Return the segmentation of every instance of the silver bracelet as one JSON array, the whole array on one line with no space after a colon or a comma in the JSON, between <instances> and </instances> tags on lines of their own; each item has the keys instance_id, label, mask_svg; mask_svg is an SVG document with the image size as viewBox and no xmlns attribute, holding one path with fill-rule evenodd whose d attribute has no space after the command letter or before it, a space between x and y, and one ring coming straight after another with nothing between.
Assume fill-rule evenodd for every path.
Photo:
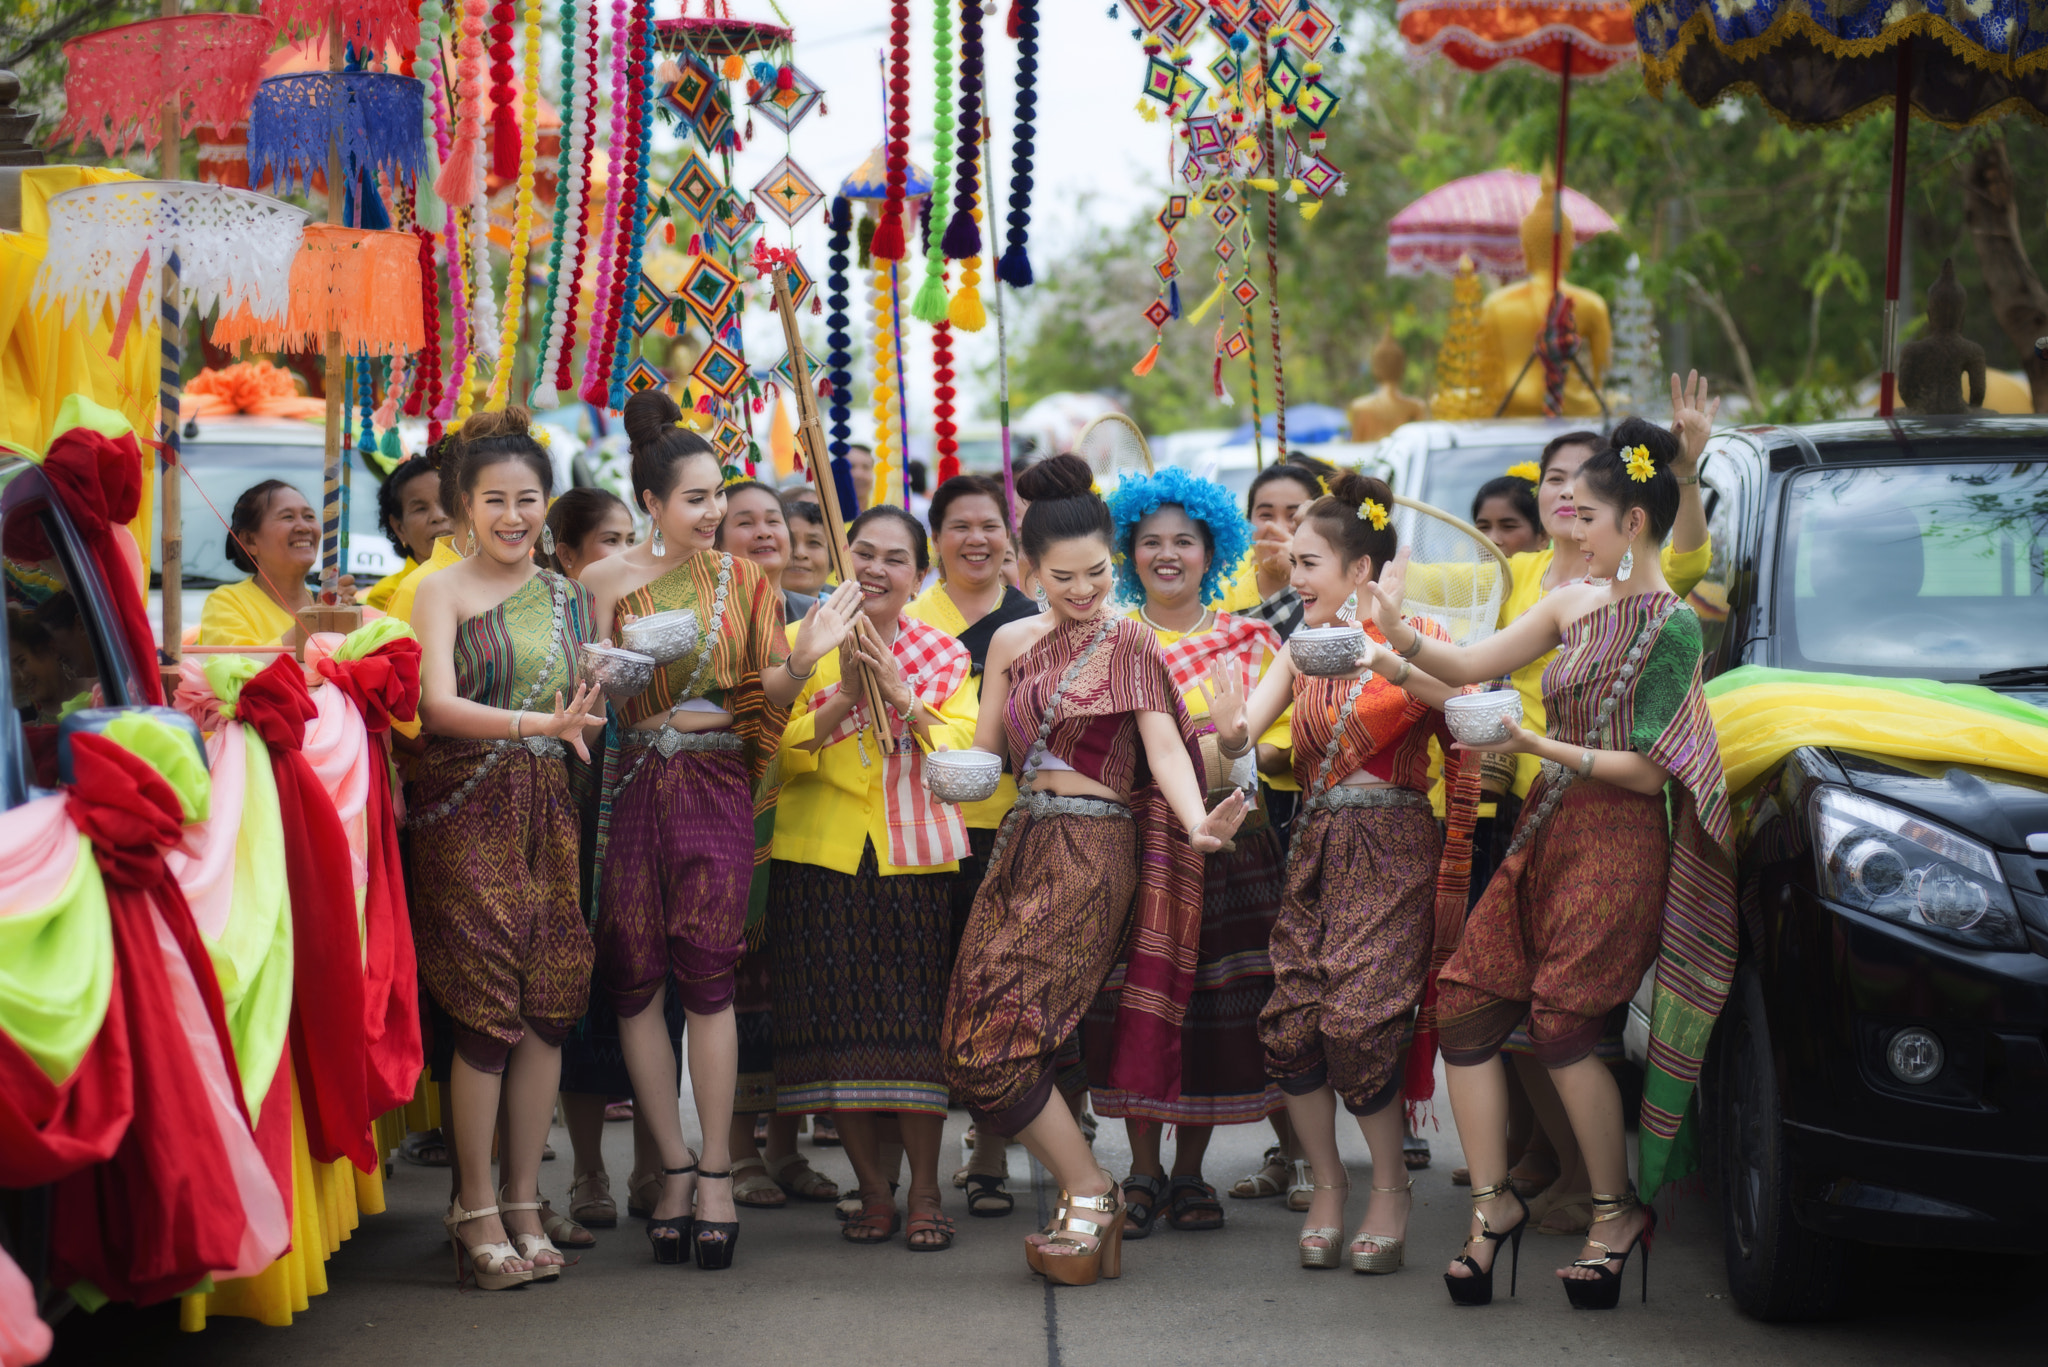
<instances>
[{"instance_id":1,"label":"silver bracelet","mask_svg":"<svg viewBox=\"0 0 2048 1367\"><path fill-rule=\"evenodd\" d=\"M1218 752L1223 759L1233 761L1240 759L1249 754L1255 749L1256 741L1248 735L1244 748L1234 751L1224 745L1219 736L1218 745Z\"/></svg>"},{"instance_id":2,"label":"silver bracelet","mask_svg":"<svg viewBox=\"0 0 2048 1367\"><path fill-rule=\"evenodd\" d=\"M807 681L815 675L817 667L815 660L810 670L800 675L796 673L789 662L792 657L786 657L782 664L790 679L799 683Z\"/></svg>"},{"instance_id":3,"label":"silver bracelet","mask_svg":"<svg viewBox=\"0 0 2048 1367\"><path fill-rule=\"evenodd\" d=\"M509 728L510 739L517 740L522 739L522 731L523 717L528 714L523 709L514 711Z\"/></svg>"},{"instance_id":4,"label":"silver bracelet","mask_svg":"<svg viewBox=\"0 0 2048 1367\"><path fill-rule=\"evenodd\" d=\"M1395 687L1403 687L1414 671L1413 664L1404 659L1399 671L1390 681Z\"/></svg>"},{"instance_id":5,"label":"silver bracelet","mask_svg":"<svg viewBox=\"0 0 2048 1367\"><path fill-rule=\"evenodd\" d=\"M1595 760L1595 755L1592 750L1588 749L1583 751L1578 767L1578 773L1581 778L1592 779Z\"/></svg>"},{"instance_id":6,"label":"silver bracelet","mask_svg":"<svg viewBox=\"0 0 2048 1367\"><path fill-rule=\"evenodd\" d=\"M1411 630L1415 633L1410 645L1404 649L1397 648L1396 652L1402 659L1412 661L1419 653L1425 638L1420 629L1411 623Z\"/></svg>"}]
</instances>

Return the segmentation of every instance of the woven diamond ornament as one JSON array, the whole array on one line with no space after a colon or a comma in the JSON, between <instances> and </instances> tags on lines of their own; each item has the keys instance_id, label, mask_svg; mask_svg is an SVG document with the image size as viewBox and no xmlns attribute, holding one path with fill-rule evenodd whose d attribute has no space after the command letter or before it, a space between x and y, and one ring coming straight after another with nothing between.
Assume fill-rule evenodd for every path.
<instances>
[{"instance_id":1,"label":"woven diamond ornament","mask_svg":"<svg viewBox=\"0 0 2048 1367\"><path fill-rule=\"evenodd\" d=\"M707 330L715 330L729 309L740 286L739 277L712 257L699 255L687 266L679 282L677 294Z\"/></svg>"},{"instance_id":2,"label":"woven diamond ornament","mask_svg":"<svg viewBox=\"0 0 2048 1367\"><path fill-rule=\"evenodd\" d=\"M729 397L740 388L747 378L745 362L737 353L717 340L711 340L691 371L692 378L706 390L722 398Z\"/></svg>"},{"instance_id":3,"label":"woven diamond ornament","mask_svg":"<svg viewBox=\"0 0 2048 1367\"><path fill-rule=\"evenodd\" d=\"M701 222L709 216L722 190L722 186L710 167L695 149L686 147L683 151L682 165L667 187L667 194L673 205L679 205L694 219Z\"/></svg>"},{"instance_id":4,"label":"woven diamond ornament","mask_svg":"<svg viewBox=\"0 0 2048 1367\"><path fill-rule=\"evenodd\" d=\"M637 360L624 381L624 386L629 393L640 393L660 388L667 383L666 376L643 358Z\"/></svg>"},{"instance_id":5,"label":"woven diamond ornament","mask_svg":"<svg viewBox=\"0 0 2048 1367\"><path fill-rule=\"evenodd\" d=\"M1192 184L1200 183L1205 177L1206 169L1201 158L1191 154L1181 164L1181 178L1186 182Z\"/></svg>"},{"instance_id":6,"label":"woven diamond ornament","mask_svg":"<svg viewBox=\"0 0 2048 1367\"><path fill-rule=\"evenodd\" d=\"M1233 332L1223 345L1223 353L1230 359L1236 359L1243 355L1250 348L1250 342L1245 332L1240 329Z\"/></svg>"},{"instance_id":7,"label":"woven diamond ornament","mask_svg":"<svg viewBox=\"0 0 2048 1367\"><path fill-rule=\"evenodd\" d=\"M1236 243L1227 233L1219 234L1214 247L1214 253L1220 261L1227 263L1232 259L1238 249Z\"/></svg>"},{"instance_id":8,"label":"woven diamond ornament","mask_svg":"<svg viewBox=\"0 0 2048 1367\"><path fill-rule=\"evenodd\" d=\"M1280 51L1273 56L1267 65L1267 84L1270 90L1279 95L1283 102L1293 103L1297 90L1305 79L1300 66L1288 51Z\"/></svg>"},{"instance_id":9,"label":"woven diamond ornament","mask_svg":"<svg viewBox=\"0 0 2048 1367\"><path fill-rule=\"evenodd\" d=\"M793 364L793 354L787 352L772 368L772 375L793 390L796 386L796 381ZM816 356L805 347L804 353L808 373L815 381L822 383L826 372Z\"/></svg>"},{"instance_id":10,"label":"woven diamond ornament","mask_svg":"<svg viewBox=\"0 0 2048 1367\"><path fill-rule=\"evenodd\" d=\"M753 188L752 194L785 224L792 226L820 204L824 197L822 189L786 155Z\"/></svg>"},{"instance_id":11,"label":"woven diamond ornament","mask_svg":"<svg viewBox=\"0 0 2048 1367\"><path fill-rule=\"evenodd\" d=\"M1179 0L1124 0L1124 6L1130 17L1148 32L1159 33L1171 18Z\"/></svg>"},{"instance_id":12,"label":"woven diamond ornament","mask_svg":"<svg viewBox=\"0 0 2048 1367\"><path fill-rule=\"evenodd\" d=\"M1202 25L1206 13L1204 5L1193 0L1178 0L1160 29L1160 36L1176 44L1186 44L1196 33Z\"/></svg>"},{"instance_id":13,"label":"woven diamond ornament","mask_svg":"<svg viewBox=\"0 0 2048 1367\"><path fill-rule=\"evenodd\" d=\"M815 291L815 280L799 260L792 256L786 274L787 283L794 308L801 310ZM772 305L772 280L766 294ZM814 375L822 373L814 368Z\"/></svg>"},{"instance_id":14,"label":"woven diamond ornament","mask_svg":"<svg viewBox=\"0 0 2048 1367\"><path fill-rule=\"evenodd\" d=\"M1148 57L1143 90L1144 96L1164 106L1171 106L1180 72L1172 64L1155 55Z\"/></svg>"},{"instance_id":15,"label":"woven diamond ornament","mask_svg":"<svg viewBox=\"0 0 2048 1367\"><path fill-rule=\"evenodd\" d=\"M1210 9L1222 20L1233 28L1241 26L1250 14L1253 0L1210 0Z\"/></svg>"},{"instance_id":16,"label":"woven diamond ornament","mask_svg":"<svg viewBox=\"0 0 2048 1367\"><path fill-rule=\"evenodd\" d=\"M747 431L728 416L721 415L709 436L710 442L731 462L737 462L745 457L749 443Z\"/></svg>"},{"instance_id":17,"label":"woven diamond ornament","mask_svg":"<svg viewBox=\"0 0 2048 1367\"><path fill-rule=\"evenodd\" d=\"M737 150L734 120L729 98L721 88L715 92L693 124L692 130L699 144L707 153L715 156Z\"/></svg>"},{"instance_id":18,"label":"woven diamond ornament","mask_svg":"<svg viewBox=\"0 0 2048 1367\"><path fill-rule=\"evenodd\" d=\"M1303 157L1295 177L1301 180L1308 193L1319 199L1341 189L1343 178L1341 171L1321 156L1309 155Z\"/></svg>"},{"instance_id":19,"label":"woven diamond ornament","mask_svg":"<svg viewBox=\"0 0 2048 1367\"><path fill-rule=\"evenodd\" d=\"M704 227L711 237L730 252L736 254L761 226L755 206L750 202L744 203L728 198L724 204L714 210Z\"/></svg>"},{"instance_id":20,"label":"woven diamond ornament","mask_svg":"<svg viewBox=\"0 0 2048 1367\"><path fill-rule=\"evenodd\" d=\"M1186 120L1184 126L1190 152L1197 157L1210 158L1218 155L1224 151L1226 145L1219 118L1213 115L1200 115Z\"/></svg>"},{"instance_id":21,"label":"woven diamond ornament","mask_svg":"<svg viewBox=\"0 0 2048 1367\"><path fill-rule=\"evenodd\" d=\"M1260 296L1260 288L1247 276L1241 279L1230 291L1233 297L1244 307L1249 308Z\"/></svg>"},{"instance_id":22,"label":"woven diamond ornament","mask_svg":"<svg viewBox=\"0 0 2048 1367\"><path fill-rule=\"evenodd\" d=\"M1217 202L1212 212L1212 219L1219 231L1228 229L1241 216L1241 211L1233 204L1226 200Z\"/></svg>"},{"instance_id":23,"label":"woven diamond ornament","mask_svg":"<svg viewBox=\"0 0 2048 1367\"><path fill-rule=\"evenodd\" d=\"M640 275L639 284L632 306L632 321L637 334L644 335L659 323L663 315L669 311L672 299L644 272Z\"/></svg>"},{"instance_id":24,"label":"woven diamond ornament","mask_svg":"<svg viewBox=\"0 0 2048 1367\"><path fill-rule=\"evenodd\" d=\"M1178 74L1169 108L1170 114L1176 118L1183 118L1200 107L1202 99L1208 92L1208 86L1190 73L1182 69Z\"/></svg>"},{"instance_id":25,"label":"woven diamond ornament","mask_svg":"<svg viewBox=\"0 0 2048 1367\"><path fill-rule=\"evenodd\" d=\"M1177 265L1173 253L1169 253L1153 263L1152 269L1162 285L1172 280L1179 274Z\"/></svg>"},{"instance_id":26,"label":"woven diamond ornament","mask_svg":"<svg viewBox=\"0 0 2048 1367\"><path fill-rule=\"evenodd\" d=\"M750 104L765 120L787 133L803 120L822 101L822 90L801 71L791 66L792 84L787 91L767 83Z\"/></svg>"},{"instance_id":27,"label":"woven diamond ornament","mask_svg":"<svg viewBox=\"0 0 2048 1367\"><path fill-rule=\"evenodd\" d=\"M687 127L693 127L717 88L719 79L709 66L693 55L684 54L679 61L680 80L662 89L658 97L661 103Z\"/></svg>"},{"instance_id":28,"label":"woven diamond ornament","mask_svg":"<svg viewBox=\"0 0 2048 1367\"><path fill-rule=\"evenodd\" d=\"M1312 131L1320 130L1328 120L1338 103L1338 95L1318 77L1307 81L1300 87L1295 100L1299 122Z\"/></svg>"},{"instance_id":29,"label":"woven diamond ornament","mask_svg":"<svg viewBox=\"0 0 2048 1367\"><path fill-rule=\"evenodd\" d=\"M1242 68L1231 51L1226 48L1225 52L1210 63L1207 68L1214 77L1221 88L1227 90L1236 84L1242 72Z\"/></svg>"},{"instance_id":30,"label":"woven diamond ornament","mask_svg":"<svg viewBox=\"0 0 2048 1367\"><path fill-rule=\"evenodd\" d=\"M1295 11L1286 23L1285 28L1308 56L1313 57L1320 53L1336 34L1336 25L1328 12L1312 0L1296 0Z\"/></svg>"},{"instance_id":31,"label":"woven diamond ornament","mask_svg":"<svg viewBox=\"0 0 2048 1367\"><path fill-rule=\"evenodd\" d=\"M1142 312L1148 323L1156 329L1161 329L1171 318L1171 310L1164 300L1156 299Z\"/></svg>"}]
</instances>

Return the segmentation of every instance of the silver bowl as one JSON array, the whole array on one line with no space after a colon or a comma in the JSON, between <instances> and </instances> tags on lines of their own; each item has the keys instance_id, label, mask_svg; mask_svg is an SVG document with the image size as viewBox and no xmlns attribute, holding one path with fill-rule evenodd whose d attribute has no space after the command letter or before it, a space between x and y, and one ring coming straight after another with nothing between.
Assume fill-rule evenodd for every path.
<instances>
[{"instance_id":1,"label":"silver bowl","mask_svg":"<svg viewBox=\"0 0 2048 1367\"><path fill-rule=\"evenodd\" d=\"M580 675L583 682L598 684L607 698L619 701L639 696L650 686L657 664L646 654L598 643L585 642L579 645Z\"/></svg>"},{"instance_id":2,"label":"silver bowl","mask_svg":"<svg viewBox=\"0 0 2048 1367\"><path fill-rule=\"evenodd\" d=\"M1512 689L1498 689L1482 693L1454 695L1446 700L1444 709L1447 726L1457 740L1469 745L1490 745L1508 738L1511 727L1519 725L1523 717L1523 704L1519 693Z\"/></svg>"},{"instance_id":3,"label":"silver bowl","mask_svg":"<svg viewBox=\"0 0 2048 1367\"><path fill-rule=\"evenodd\" d=\"M684 608L654 613L624 625L620 630L620 642L625 648L650 658L656 665L666 665L691 654L696 648L701 632L701 621L695 609Z\"/></svg>"},{"instance_id":4,"label":"silver bowl","mask_svg":"<svg viewBox=\"0 0 2048 1367\"><path fill-rule=\"evenodd\" d=\"M1320 677L1345 676L1355 672L1366 647L1366 637L1362 626L1331 626L1298 628L1288 640L1295 668L1302 673Z\"/></svg>"},{"instance_id":5,"label":"silver bowl","mask_svg":"<svg viewBox=\"0 0 2048 1367\"><path fill-rule=\"evenodd\" d=\"M939 801L958 804L984 801L994 796L1000 784L1002 769L1001 757L993 753L971 750L934 751L925 757L930 793Z\"/></svg>"}]
</instances>

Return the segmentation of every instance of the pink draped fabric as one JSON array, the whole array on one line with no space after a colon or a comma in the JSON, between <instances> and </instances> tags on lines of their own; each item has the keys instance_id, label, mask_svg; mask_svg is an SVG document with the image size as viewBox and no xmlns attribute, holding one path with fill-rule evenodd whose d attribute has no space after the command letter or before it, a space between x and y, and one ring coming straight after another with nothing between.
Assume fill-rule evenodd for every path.
<instances>
[{"instance_id":1,"label":"pink draped fabric","mask_svg":"<svg viewBox=\"0 0 2048 1367\"><path fill-rule=\"evenodd\" d=\"M39 1318L32 1287L25 1275L4 1248L0 1248L0 1367L28 1367L43 1360L53 1347L53 1334L50 1326Z\"/></svg>"},{"instance_id":2,"label":"pink draped fabric","mask_svg":"<svg viewBox=\"0 0 2048 1367\"><path fill-rule=\"evenodd\" d=\"M318 659L330 655L341 638L323 632L307 648L308 681L319 713L306 726L302 751L332 801L349 841L353 887L360 897L368 879L367 856L368 835L366 811L371 769L367 730L359 712L340 689L324 686L326 680L316 672Z\"/></svg>"},{"instance_id":3,"label":"pink draped fabric","mask_svg":"<svg viewBox=\"0 0 2048 1367\"><path fill-rule=\"evenodd\" d=\"M172 702L206 733L206 750L212 785L209 819L186 827L180 847L166 854L166 863L185 894L199 928L210 941L221 937L231 916L238 836L242 822L247 776L246 732L242 726L228 724L199 664L189 658L182 662L180 680Z\"/></svg>"},{"instance_id":4,"label":"pink draped fabric","mask_svg":"<svg viewBox=\"0 0 2048 1367\"><path fill-rule=\"evenodd\" d=\"M7 812L5 841L0 843L0 918L40 910L55 900L72 876L80 851L78 832L67 813L64 799L58 795L27 802Z\"/></svg>"}]
</instances>

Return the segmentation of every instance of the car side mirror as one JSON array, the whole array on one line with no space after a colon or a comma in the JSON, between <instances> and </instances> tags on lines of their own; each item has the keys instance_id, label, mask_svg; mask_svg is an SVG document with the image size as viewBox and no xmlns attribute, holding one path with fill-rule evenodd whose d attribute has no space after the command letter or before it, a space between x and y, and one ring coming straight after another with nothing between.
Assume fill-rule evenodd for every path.
<instances>
[{"instance_id":1,"label":"car side mirror","mask_svg":"<svg viewBox=\"0 0 2048 1367\"><path fill-rule=\"evenodd\" d=\"M101 734L116 719L126 716L145 716L162 722L190 736L203 769L207 762L202 735L196 723L187 715L171 707L137 705L124 707L83 708L70 713L61 720L58 727L57 750L58 778L60 783L68 785L75 781L70 740L73 735L81 733Z\"/></svg>"}]
</instances>

